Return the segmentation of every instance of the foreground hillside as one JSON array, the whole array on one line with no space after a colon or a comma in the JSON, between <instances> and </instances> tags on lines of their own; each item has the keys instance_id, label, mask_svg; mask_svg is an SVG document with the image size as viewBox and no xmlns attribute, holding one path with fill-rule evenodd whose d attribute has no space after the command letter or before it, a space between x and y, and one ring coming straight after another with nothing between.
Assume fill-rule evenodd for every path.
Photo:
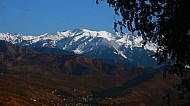
<instances>
[{"instance_id":1,"label":"foreground hillside","mask_svg":"<svg viewBox=\"0 0 190 106\"><path fill-rule=\"evenodd\" d=\"M44 74L18 73L10 74L2 73L0 76L0 81L1 85L0 90L0 104L4 106L33 106L44 105L48 106L69 105L73 106L78 104L82 105L86 104L98 106L96 105L121 105L126 106L130 105L135 106L159 106L166 103L163 102L162 97L167 94L171 94L171 104L177 104L186 103L183 101L177 101L177 94L176 90L172 86L173 79L163 79L159 73L151 73L147 72L143 69L138 69L136 70L132 70L139 74L135 77L131 77L110 75L99 75L94 76L90 75L66 75L61 73L51 74ZM138 71L143 71L143 73L139 73Z\"/></svg>"},{"instance_id":2,"label":"foreground hillside","mask_svg":"<svg viewBox=\"0 0 190 106\"><path fill-rule=\"evenodd\" d=\"M96 91L95 90L99 91L103 89L107 89L111 88L115 86L121 86L119 85L127 79L127 78L122 77L124 78L109 76L100 77L85 76L81 76L59 75L40 75L28 74L30 75L22 74L4 74L0 76L0 81L1 85L0 90L0 104L10 106L10 105L14 106L17 104L18 106L25 105L23 106L30 105L34 106L39 105L46 105L50 106L59 105L57 104L63 105L67 104L70 105L74 105L78 103L88 103L94 100L92 91Z\"/></svg>"}]
</instances>

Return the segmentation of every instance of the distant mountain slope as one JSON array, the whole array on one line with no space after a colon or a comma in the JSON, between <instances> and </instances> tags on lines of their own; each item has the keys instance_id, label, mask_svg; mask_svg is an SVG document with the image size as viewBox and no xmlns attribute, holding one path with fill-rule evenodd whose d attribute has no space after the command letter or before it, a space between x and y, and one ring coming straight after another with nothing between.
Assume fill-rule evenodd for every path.
<instances>
[{"instance_id":1,"label":"distant mountain slope","mask_svg":"<svg viewBox=\"0 0 190 106\"><path fill-rule=\"evenodd\" d=\"M18 46L5 41L0 41L0 47L1 45L0 54L0 70L6 71L12 73L18 72L21 73L31 73L46 74L51 73L49 74L55 73L59 73L71 75L126 75L127 69L124 68L118 65L111 65L100 61L94 60L93 59L78 55L58 55L50 53L41 53L35 52L29 49L25 49L24 47ZM7 72L2 72L5 73Z\"/></svg>"},{"instance_id":2,"label":"distant mountain slope","mask_svg":"<svg viewBox=\"0 0 190 106\"><path fill-rule=\"evenodd\" d=\"M73 55L76 53L68 51L59 49L57 48L41 47L36 47L32 48L29 48L37 52L44 54L49 54L62 55Z\"/></svg>"},{"instance_id":3,"label":"distant mountain slope","mask_svg":"<svg viewBox=\"0 0 190 106\"><path fill-rule=\"evenodd\" d=\"M152 55L156 49L155 45L148 43L143 49L142 47L143 39L140 37L128 34L124 34L118 33L112 34L108 32L104 31L92 31L85 29L79 30L81 29L77 29L73 30L69 30L61 32L57 32L52 34L47 33L39 36L24 36L19 34L15 35L0 33L0 38L1 40L5 40L14 44L18 44L24 46L31 47L29 48L41 47L45 47L56 48L72 52L86 56L88 56L95 59L102 60L106 62L117 64L121 64L125 66L132 67L142 66L145 67L152 67L156 66L156 64L155 59L151 58L150 55Z\"/></svg>"},{"instance_id":4,"label":"distant mountain slope","mask_svg":"<svg viewBox=\"0 0 190 106\"><path fill-rule=\"evenodd\" d=\"M30 53L35 52L29 49L27 49L23 47L13 44L3 40L0 40L0 52L3 53L21 53L26 54L24 53L32 52Z\"/></svg>"}]
</instances>

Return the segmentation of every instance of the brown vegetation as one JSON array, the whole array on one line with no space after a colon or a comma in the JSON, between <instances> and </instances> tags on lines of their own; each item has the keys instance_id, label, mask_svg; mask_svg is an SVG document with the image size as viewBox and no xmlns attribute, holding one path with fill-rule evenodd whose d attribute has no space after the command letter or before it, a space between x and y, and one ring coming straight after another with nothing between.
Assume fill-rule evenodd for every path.
<instances>
[{"instance_id":1,"label":"brown vegetation","mask_svg":"<svg viewBox=\"0 0 190 106\"><path fill-rule=\"evenodd\" d=\"M167 77L167 79L163 79L161 69L157 70L139 68L133 69L126 69L120 66L116 65L112 65L91 59L86 57L75 55L59 55L41 54L33 52L27 53L19 53L10 51L0 52L0 105L7 106L42 106L67 105L80 105L84 104L101 105L113 105L152 106L152 105L157 106L164 104L162 97L166 94L170 94L173 105L180 103L185 103L185 100L181 102L177 101L177 91L171 87L173 87L173 81L177 84L179 80L177 76ZM15 49L8 49L11 50Z\"/></svg>"}]
</instances>

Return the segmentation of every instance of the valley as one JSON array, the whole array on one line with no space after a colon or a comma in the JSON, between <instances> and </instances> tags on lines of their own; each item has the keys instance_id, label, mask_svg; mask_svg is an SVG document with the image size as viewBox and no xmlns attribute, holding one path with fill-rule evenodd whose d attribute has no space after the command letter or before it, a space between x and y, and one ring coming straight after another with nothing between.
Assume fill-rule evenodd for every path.
<instances>
[{"instance_id":1,"label":"valley","mask_svg":"<svg viewBox=\"0 0 190 106\"><path fill-rule=\"evenodd\" d=\"M178 93L173 86L173 81L172 77L167 79L163 79L161 73L153 72L147 72L142 69L137 69L133 71L135 71L137 75L136 77L131 76L129 71L129 76L104 75L67 75L60 73L43 74L46 72L38 73L23 73L18 72L10 73L1 73L0 78L1 87L0 88L0 104L4 106L17 106L15 105L24 106L28 105L31 106L41 105L46 106L54 106L54 105L58 106L65 105L74 106L78 105L82 106L84 105L95 106L99 105L106 106L104 105L113 106L142 106L140 105L147 106L159 106L165 104L162 99L163 95L170 94L171 96L171 104L175 105L176 104L182 104L188 101L184 100L177 101ZM138 71L143 71L142 73Z\"/></svg>"},{"instance_id":2,"label":"valley","mask_svg":"<svg viewBox=\"0 0 190 106\"><path fill-rule=\"evenodd\" d=\"M181 79L174 75L168 75L167 78L163 78L163 68L136 67L132 67L134 68L124 66L121 64L112 64L102 61L81 55L68 51L63 51L59 49L53 48L28 48L21 46L13 44L2 39L0 42L0 51L0 105L5 106L68 106L112 106L153 106L168 105L162 98L167 94L171 96L170 104L175 105L181 105L189 102L185 99L181 100L178 100L178 92L174 86L175 84L179 84Z\"/></svg>"}]
</instances>

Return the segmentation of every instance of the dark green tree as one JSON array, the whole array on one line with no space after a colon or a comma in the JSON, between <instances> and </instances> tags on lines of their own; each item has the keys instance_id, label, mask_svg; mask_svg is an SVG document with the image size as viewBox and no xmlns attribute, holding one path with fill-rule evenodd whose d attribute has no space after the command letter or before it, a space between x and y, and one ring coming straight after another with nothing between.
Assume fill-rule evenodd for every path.
<instances>
[{"instance_id":1,"label":"dark green tree","mask_svg":"<svg viewBox=\"0 0 190 106\"><path fill-rule=\"evenodd\" d=\"M147 42L151 42L157 44L158 46L157 50L154 56L157 60L157 64L162 64L171 65L175 66L171 69L167 69L167 72L170 73L176 74L182 77L186 77L188 70L188 66L190 66L190 5L189 0L106 0L110 7L114 9L116 17L114 24L115 31L118 31L118 29L122 32L123 28L128 28L128 30L140 36L145 40L144 45ZM190 90L189 79L184 79L179 87L184 87ZM97 3L104 0L96 0Z\"/></svg>"}]
</instances>

